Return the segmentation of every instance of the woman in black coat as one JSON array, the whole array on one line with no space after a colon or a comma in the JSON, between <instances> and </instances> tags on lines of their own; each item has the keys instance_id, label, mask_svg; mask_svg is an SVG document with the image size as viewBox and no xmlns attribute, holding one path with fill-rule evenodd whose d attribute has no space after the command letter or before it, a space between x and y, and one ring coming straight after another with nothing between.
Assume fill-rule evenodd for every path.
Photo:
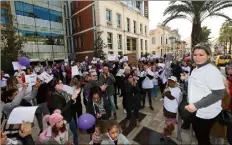
<instances>
[{"instance_id":1,"label":"woman in black coat","mask_svg":"<svg viewBox=\"0 0 232 145\"><path fill-rule=\"evenodd\" d=\"M140 101L140 91L134 79L132 74L130 74L125 77L126 79L124 83L124 86L127 86L127 89L125 89L125 94L124 98L125 104L125 108L127 112L127 118L126 116L127 121L126 126L128 127L130 123L131 116L131 112L134 111L135 116L136 120L136 126L139 126L139 120L138 122L139 117Z\"/></svg>"}]
</instances>

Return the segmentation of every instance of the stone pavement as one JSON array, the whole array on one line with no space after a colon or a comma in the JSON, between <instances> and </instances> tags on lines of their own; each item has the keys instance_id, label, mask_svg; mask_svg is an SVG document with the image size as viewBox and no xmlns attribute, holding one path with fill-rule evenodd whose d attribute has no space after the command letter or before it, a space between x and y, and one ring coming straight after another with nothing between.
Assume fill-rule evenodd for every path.
<instances>
[{"instance_id":1,"label":"stone pavement","mask_svg":"<svg viewBox=\"0 0 232 145\"><path fill-rule=\"evenodd\" d=\"M140 123L140 127L134 127L132 131L127 135L127 137L131 144L140 144L134 141L134 140L137 134L141 131L143 127L145 127L160 133L161 132L162 132L165 125L164 123L163 112L163 102L158 99L156 100L153 99L153 105L154 109L153 111L151 110L150 109L148 105L148 98L146 98L146 106L144 109L140 110L140 112L146 115ZM170 138L178 144L190 144L191 140L191 139L190 131L182 130L181 132L182 142L177 140L177 130L175 130ZM85 144L87 145L89 142L90 141L89 136L85 131L78 131L78 136L79 144ZM122 98L120 97L118 97L118 105L119 109L117 110L118 122L122 121L126 116L126 115L123 111L122 102ZM35 118L35 127L33 127L33 137L36 143L38 143L38 137L39 129L37 124L37 120ZM196 144L196 140L195 137L192 137L192 144ZM123 127L122 130L124 129Z\"/></svg>"}]
</instances>

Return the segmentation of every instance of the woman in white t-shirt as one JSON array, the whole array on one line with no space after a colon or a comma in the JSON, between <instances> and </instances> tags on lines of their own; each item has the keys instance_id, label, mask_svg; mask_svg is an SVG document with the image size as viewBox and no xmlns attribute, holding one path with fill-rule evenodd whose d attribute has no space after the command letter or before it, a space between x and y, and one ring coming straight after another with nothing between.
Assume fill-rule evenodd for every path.
<instances>
[{"instance_id":1,"label":"woman in white t-shirt","mask_svg":"<svg viewBox=\"0 0 232 145\"><path fill-rule=\"evenodd\" d=\"M154 65L152 66L153 78L152 80L153 84L153 90L152 88L153 99L157 100L156 99L158 94L158 81L159 75L157 70L156 69L156 65Z\"/></svg>"},{"instance_id":2,"label":"woman in white t-shirt","mask_svg":"<svg viewBox=\"0 0 232 145\"><path fill-rule=\"evenodd\" d=\"M189 105L185 106L185 109L192 113L197 113L192 121L193 129L195 133L199 145L211 145L209 136L212 125L215 121L215 119L222 110L221 105L221 101L224 95L225 89L222 76L220 71L214 66L210 63L210 59L211 51L209 46L203 44L199 44L194 47L192 52L193 56L193 60L197 66L192 72L188 80L188 101Z\"/></svg>"}]
</instances>

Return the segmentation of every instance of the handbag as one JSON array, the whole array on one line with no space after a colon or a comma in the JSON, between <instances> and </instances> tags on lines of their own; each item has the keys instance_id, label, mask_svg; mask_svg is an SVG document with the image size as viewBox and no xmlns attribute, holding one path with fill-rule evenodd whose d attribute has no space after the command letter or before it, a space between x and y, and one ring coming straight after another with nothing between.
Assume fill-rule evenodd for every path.
<instances>
[{"instance_id":1,"label":"handbag","mask_svg":"<svg viewBox=\"0 0 232 145\"><path fill-rule=\"evenodd\" d=\"M193 121L196 115L196 111L192 113L185 109L185 106L189 105L188 101L187 103L187 96L184 96L181 102L178 107L178 111L181 118L185 121L190 121L191 123L192 119Z\"/></svg>"},{"instance_id":2,"label":"handbag","mask_svg":"<svg viewBox=\"0 0 232 145\"><path fill-rule=\"evenodd\" d=\"M216 120L217 120L219 124L227 126L230 124L232 124L232 111L231 110L227 110L223 109L216 118Z\"/></svg>"}]
</instances>

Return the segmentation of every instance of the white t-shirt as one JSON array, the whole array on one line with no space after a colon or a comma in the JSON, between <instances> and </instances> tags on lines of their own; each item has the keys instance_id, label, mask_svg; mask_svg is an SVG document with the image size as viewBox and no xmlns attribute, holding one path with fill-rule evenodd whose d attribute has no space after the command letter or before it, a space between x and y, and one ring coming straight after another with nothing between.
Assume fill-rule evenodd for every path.
<instances>
[{"instance_id":1,"label":"white t-shirt","mask_svg":"<svg viewBox=\"0 0 232 145\"><path fill-rule=\"evenodd\" d=\"M152 81L153 81L153 85L158 85L158 79L159 75L157 71L152 73L154 74L154 77Z\"/></svg>"},{"instance_id":2,"label":"white t-shirt","mask_svg":"<svg viewBox=\"0 0 232 145\"><path fill-rule=\"evenodd\" d=\"M179 87L171 88L169 86L169 89L171 93L172 96L176 98L173 100L168 99L170 98L164 97L164 106L166 110L173 113L177 113L178 109L178 106L180 101L181 91Z\"/></svg>"},{"instance_id":3,"label":"white t-shirt","mask_svg":"<svg viewBox=\"0 0 232 145\"><path fill-rule=\"evenodd\" d=\"M191 103L195 103L199 101L203 98L213 92L210 90L220 90L225 89L223 78L220 71L214 66L212 64L208 64L204 66L199 68L200 69L195 68L192 72L191 75L188 80L188 102ZM221 100L220 100L215 103L207 107L203 108L197 110L197 112L196 116L200 118L207 119L211 119L215 117L220 113L222 109L221 104Z\"/></svg>"},{"instance_id":4,"label":"white t-shirt","mask_svg":"<svg viewBox=\"0 0 232 145\"><path fill-rule=\"evenodd\" d=\"M152 78L151 80L150 78L146 76L142 83L142 88L145 89L150 89L154 87L153 84ZM153 76L153 72L148 68L146 72L144 70L142 73L143 76L147 74L151 75L152 76Z\"/></svg>"}]
</instances>

